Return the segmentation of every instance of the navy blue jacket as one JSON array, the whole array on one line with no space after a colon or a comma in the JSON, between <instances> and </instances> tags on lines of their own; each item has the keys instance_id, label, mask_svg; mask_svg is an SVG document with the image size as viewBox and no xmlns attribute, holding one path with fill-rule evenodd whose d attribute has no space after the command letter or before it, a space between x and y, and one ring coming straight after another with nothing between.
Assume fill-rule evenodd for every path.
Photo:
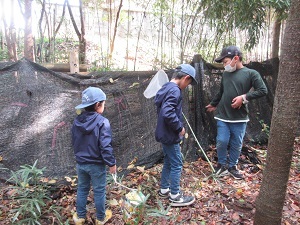
<instances>
[{"instance_id":1,"label":"navy blue jacket","mask_svg":"<svg viewBox=\"0 0 300 225\"><path fill-rule=\"evenodd\" d=\"M175 144L180 142L182 138L179 134L183 130L182 113L182 99L181 90L177 84L173 82L168 82L162 86L162 87L157 93L155 97L155 104L157 108L157 113L158 117L157 120L157 124L155 134L156 141L160 142L164 144Z\"/></svg>"},{"instance_id":2,"label":"navy blue jacket","mask_svg":"<svg viewBox=\"0 0 300 225\"><path fill-rule=\"evenodd\" d=\"M113 149L111 144L112 138L112 134L109 121L104 117L96 112L89 112L85 111L75 118L72 128L72 144L74 151L76 162L80 164L88 164L86 163L95 164L105 164L109 166L113 166L117 163L113 154Z\"/></svg>"}]
</instances>

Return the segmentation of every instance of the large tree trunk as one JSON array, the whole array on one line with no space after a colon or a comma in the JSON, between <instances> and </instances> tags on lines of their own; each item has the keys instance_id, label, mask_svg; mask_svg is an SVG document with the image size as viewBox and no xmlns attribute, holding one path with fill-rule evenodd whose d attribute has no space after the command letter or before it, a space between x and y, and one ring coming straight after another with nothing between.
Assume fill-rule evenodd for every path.
<instances>
[{"instance_id":1,"label":"large tree trunk","mask_svg":"<svg viewBox=\"0 0 300 225\"><path fill-rule=\"evenodd\" d=\"M31 14L32 8L32 0L25 0L25 12L24 16L25 20L25 25L24 44L24 54L25 58L30 59L28 60L34 61L34 43L32 31L32 18Z\"/></svg>"},{"instance_id":2,"label":"large tree trunk","mask_svg":"<svg viewBox=\"0 0 300 225\"><path fill-rule=\"evenodd\" d=\"M267 158L266 167L263 174L263 179L259 195L256 201L256 211L254 221L254 225L280 225L287 186L293 151L293 146L298 123L300 106L299 102L300 96L300 80L298 75L300 68L299 60L300 50L300 1L296 0L292 0L289 15L286 26L284 37L276 91L273 110Z\"/></svg>"}]
</instances>

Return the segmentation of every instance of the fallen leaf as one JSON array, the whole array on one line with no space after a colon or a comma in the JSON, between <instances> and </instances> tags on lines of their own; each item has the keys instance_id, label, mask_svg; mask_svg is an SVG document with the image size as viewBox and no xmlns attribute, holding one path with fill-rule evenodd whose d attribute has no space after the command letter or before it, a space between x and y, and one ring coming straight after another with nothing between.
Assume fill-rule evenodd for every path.
<instances>
[{"instance_id":1,"label":"fallen leaf","mask_svg":"<svg viewBox=\"0 0 300 225\"><path fill-rule=\"evenodd\" d=\"M143 173L145 169L145 166L141 167L139 166L135 167L141 172Z\"/></svg>"},{"instance_id":2,"label":"fallen leaf","mask_svg":"<svg viewBox=\"0 0 300 225\"><path fill-rule=\"evenodd\" d=\"M291 204L291 207L296 211L300 211L300 208L296 205L295 204Z\"/></svg>"},{"instance_id":3,"label":"fallen leaf","mask_svg":"<svg viewBox=\"0 0 300 225\"><path fill-rule=\"evenodd\" d=\"M236 212L232 214L232 219L236 221L240 219L239 213L237 212Z\"/></svg>"},{"instance_id":4,"label":"fallen leaf","mask_svg":"<svg viewBox=\"0 0 300 225\"><path fill-rule=\"evenodd\" d=\"M55 179L53 179L47 182L50 184L55 184L57 181Z\"/></svg>"},{"instance_id":5,"label":"fallen leaf","mask_svg":"<svg viewBox=\"0 0 300 225\"><path fill-rule=\"evenodd\" d=\"M117 200L115 199L111 199L113 200L109 200L109 205L114 206L118 206L119 204Z\"/></svg>"},{"instance_id":6,"label":"fallen leaf","mask_svg":"<svg viewBox=\"0 0 300 225\"><path fill-rule=\"evenodd\" d=\"M135 82L128 88L131 88L135 86L139 85L139 83Z\"/></svg>"},{"instance_id":7,"label":"fallen leaf","mask_svg":"<svg viewBox=\"0 0 300 225\"><path fill-rule=\"evenodd\" d=\"M70 177L66 176L65 177L65 178L67 182L71 182L72 180Z\"/></svg>"},{"instance_id":8,"label":"fallen leaf","mask_svg":"<svg viewBox=\"0 0 300 225\"><path fill-rule=\"evenodd\" d=\"M133 164L131 164L127 166L127 169L131 169L134 168L135 165Z\"/></svg>"}]
</instances>

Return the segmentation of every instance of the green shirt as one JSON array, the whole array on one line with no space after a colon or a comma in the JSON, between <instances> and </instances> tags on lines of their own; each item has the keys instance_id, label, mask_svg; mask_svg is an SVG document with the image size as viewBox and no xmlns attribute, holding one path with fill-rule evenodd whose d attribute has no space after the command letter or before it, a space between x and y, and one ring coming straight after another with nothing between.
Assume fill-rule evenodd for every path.
<instances>
[{"instance_id":1,"label":"green shirt","mask_svg":"<svg viewBox=\"0 0 300 225\"><path fill-rule=\"evenodd\" d=\"M217 107L215 119L221 120L225 122L245 122L249 121L247 104L243 104L239 109L235 109L231 106L233 98L241 95L246 94L247 101L261 97L267 95L267 89L259 73L255 70L244 67L240 69L233 72L224 72L222 76L221 82L220 89L217 95L213 99L210 104L213 106Z\"/></svg>"}]
</instances>

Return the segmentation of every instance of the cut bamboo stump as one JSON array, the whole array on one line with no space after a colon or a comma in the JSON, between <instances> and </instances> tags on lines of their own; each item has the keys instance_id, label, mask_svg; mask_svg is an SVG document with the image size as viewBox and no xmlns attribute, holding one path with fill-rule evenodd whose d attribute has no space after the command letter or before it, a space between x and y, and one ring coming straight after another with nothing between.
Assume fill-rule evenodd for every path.
<instances>
[{"instance_id":1,"label":"cut bamboo stump","mask_svg":"<svg viewBox=\"0 0 300 225\"><path fill-rule=\"evenodd\" d=\"M79 61L78 52L76 51L71 51L70 54L69 59L70 69L70 73L72 74L76 73L79 73Z\"/></svg>"}]
</instances>

